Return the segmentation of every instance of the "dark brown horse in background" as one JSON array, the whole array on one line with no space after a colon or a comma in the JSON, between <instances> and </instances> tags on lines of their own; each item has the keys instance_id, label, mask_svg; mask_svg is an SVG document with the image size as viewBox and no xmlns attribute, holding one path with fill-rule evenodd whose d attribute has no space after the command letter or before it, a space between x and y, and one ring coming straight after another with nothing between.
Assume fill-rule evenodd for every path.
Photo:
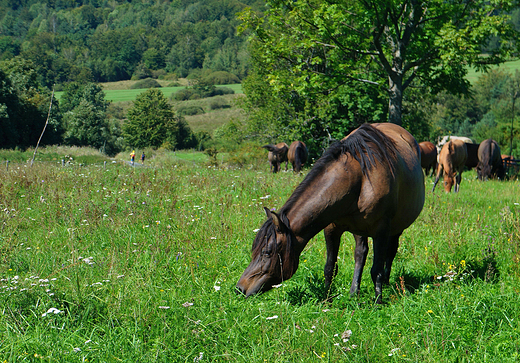
<instances>
[{"instance_id":1,"label":"dark brown horse in background","mask_svg":"<svg viewBox=\"0 0 520 363\"><path fill-rule=\"evenodd\" d=\"M268 155L268 159L270 164L270 172L277 173L280 169L280 164L285 161L285 170L287 170L287 165L288 161L287 156L288 150L288 146L284 141L275 145L270 144L262 146L269 151Z\"/></svg>"},{"instance_id":2,"label":"dark brown horse in background","mask_svg":"<svg viewBox=\"0 0 520 363\"><path fill-rule=\"evenodd\" d=\"M425 175L430 175L430 171L433 174L437 168L437 148L432 142L428 141L422 141L419 145L421 153L421 166L425 171Z\"/></svg>"},{"instance_id":3,"label":"dark brown horse in background","mask_svg":"<svg viewBox=\"0 0 520 363\"><path fill-rule=\"evenodd\" d=\"M373 238L374 257L371 272L377 302L381 302L382 284L389 281L391 267L398 248L399 237L405 229L413 223L422 210L425 198L424 177L420 163L420 150L414 137L400 126L390 123L368 125L364 124L341 141L332 145L317 162L277 214L265 208L268 219L258 231L252 247L252 260L237 283L237 290L246 296L270 290L272 286L290 278L297 270L301 253L309 240L324 229L327 249L327 258L324 271L326 285L330 284L337 271L337 257L342 234L346 231L353 233L356 242L355 253L355 268L350 293L355 295L359 290L362 274L368 251L368 236Z\"/></svg>"},{"instance_id":4,"label":"dark brown horse in background","mask_svg":"<svg viewBox=\"0 0 520 363\"><path fill-rule=\"evenodd\" d=\"M471 169L477 167L478 163L478 149L480 145L481 144L474 143L470 143L466 142L467 153L467 157L465 165L468 169Z\"/></svg>"},{"instance_id":5,"label":"dark brown horse in background","mask_svg":"<svg viewBox=\"0 0 520 363\"><path fill-rule=\"evenodd\" d=\"M466 143L461 140L451 140L442 147L439 156L439 164L437 170L437 174L432 191L433 193L442 173L443 177L444 188L446 192L451 192L455 180L455 192L459 191L461 181L462 173L464 169L467 157L467 152Z\"/></svg>"},{"instance_id":6,"label":"dark brown horse in background","mask_svg":"<svg viewBox=\"0 0 520 363\"><path fill-rule=\"evenodd\" d=\"M495 178L503 179L505 174L505 170L501 155L500 147L496 141L490 138L486 140L482 141L478 149L478 156L477 175L479 180L486 180L489 178Z\"/></svg>"},{"instance_id":7,"label":"dark brown horse in background","mask_svg":"<svg viewBox=\"0 0 520 363\"><path fill-rule=\"evenodd\" d=\"M307 160L308 156L308 151L306 145L301 141L295 141L291 143L289 148L288 155L287 153L288 161L292 164L294 173L299 173Z\"/></svg>"}]
</instances>

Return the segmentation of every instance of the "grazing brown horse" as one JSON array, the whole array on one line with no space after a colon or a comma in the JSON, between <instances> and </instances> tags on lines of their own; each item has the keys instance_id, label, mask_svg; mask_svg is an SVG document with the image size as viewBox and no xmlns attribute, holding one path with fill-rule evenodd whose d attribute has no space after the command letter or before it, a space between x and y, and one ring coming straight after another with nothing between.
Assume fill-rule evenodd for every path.
<instances>
[{"instance_id":1,"label":"grazing brown horse","mask_svg":"<svg viewBox=\"0 0 520 363\"><path fill-rule=\"evenodd\" d=\"M301 171L302 167L307 160L308 155L308 151L306 145L301 141L293 141L290 146L287 157L289 162L293 165L293 171L297 173Z\"/></svg>"},{"instance_id":2,"label":"grazing brown horse","mask_svg":"<svg viewBox=\"0 0 520 363\"><path fill-rule=\"evenodd\" d=\"M288 146L284 141L275 145L269 144L262 147L269 150L268 157L270 164L270 172L277 173L280 169L280 164L285 161L285 170L287 170L287 164L288 160L287 158Z\"/></svg>"},{"instance_id":3,"label":"grazing brown horse","mask_svg":"<svg viewBox=\"0 0 520 363\"><path fill-rule=\"evenodd\" d=\"M427 176L430 175L430 171L433 174L437 167L437 150L435 146L432 142L428 141L424 141L419 144L421 155L421 167L424 169Z\"/></svg>"},{"instance_id":4,"label":"grazing brown horse","mask_svg":"<svg viewBox=\"0 0 520 363\"><path fill-rule=\"evenodd\" d=\"M489 178L495 177L503 179L505 174L505 169L502 161L500 148L497 142L491 138L486 140L482 141L478 149L478 157L477 174L479 180L486 180Z\"/></svg>"},{"instance_id":5,"label":"grazing brown horse","mask_svg":"<svg viewBox=\"0 0 520 363\"><path fill-rule=\"evenodd\" d=\"M478 163L478 149L480 144L466 142L467 153L467 157L466 161L465 166L470 169L477 167Z\"/></svg>"},{"instance_id":6,"label":"grazing brown horse","mask_svg":"<svg viewBox=\"0 0 520 363\"><path fill-rule=\"evenodd\" d=\"M403 231L413 223L422 210L425 198L424 177L420 164L420 151L417 143L411 134L399 126L392 123L364 124L339 142L332 145L317 162L277 214L265 208L268 219L258 231L252 246L252 260L237 283L237 290L246 296L270 290L272 286L290 278L297 270L301 253L309 240L324 229L327 251L327 257L324 271L326 285L330 284L337 271L337 256L342 234L346 231L353 233L356 242L355 253L355 268L350 293L355 295L359 290L362 274L368 251L368 236L373 238L374 257L371 272L377 302L381 302L382 284L389 281L391 266L397 251L399 238Z\"/></svg>"},{"instance_id":7,"label":"grazing brown horse","mask_svg":"<svg viewBox=\"0 0 520 363\"><path fill-rule=\"evenodd\" d=\"M462 173L464 169L467 155L466 143L461 140L451 140L442 147L439 156L439 164L437 170L437 174L432 191L434 191L442 173L444 172L443 179L445 192L451 192L455 178L455 192L459 191Z\"/></svg>"}]
</instances>

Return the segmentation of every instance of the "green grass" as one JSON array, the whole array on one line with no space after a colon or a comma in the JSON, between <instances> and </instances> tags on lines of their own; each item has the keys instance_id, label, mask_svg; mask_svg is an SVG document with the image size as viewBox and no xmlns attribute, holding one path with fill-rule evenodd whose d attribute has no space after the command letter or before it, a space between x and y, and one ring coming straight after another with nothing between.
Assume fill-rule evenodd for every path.
<instances>
[{"instance_id":1,"label":"green grass","mask_svg":"<svg viewBox=\"0 0 520 363\"><path fill-rule=\"evenodd\" d=\"M253 170L208 167L202 154L187 152L168 157L168 162L159 163L160 155L150 156L150 168L131 168L122 163L63 167L50 163L12 164L8 172L0 167L0 361L91 362L319 362L408 362L517 362L520 348L520 266L520 182L475 181L475 172L465 172L460 194L427 193L425 208L416 222L403 234L390 285L383 290L384 305L374 306L370 253L358 298L347 295L353 270L353 239L344 235L339 257L339 273L334 284L332 302L324 302L322 274L326 249L322 233L312 239L301 256L299 271L279 288L247 300L235 294L234 286L250 260L250 250L255 231L265 220L262 206L280 208L303 177L289 173L269 174L267 163ZM428 190L433 180L427 179Z\"/></svg>"},{"instance_id":2,"label":"green grass","mask_svg":"<svg viewBox=\"0 0 520 363\"><path fill-rule=\"evenodd\" d=\"M507 71L512 74L514 74L516 70L520 70L520 60L515 60L513 61L509 61L499 65L491 67L491 69L498 68L500 68ZM466 78L471 82L469 83L475 83L482 74L483 73L477 72L473 69L470 69Z\"/></svg>"},{"instance_id":3,"label":"green grass","mask_svg":"<svg viewBox=\"0 0 520 363\"><path fill-rule=\"evenodd\" d=\"M104 90L105 94L105 99L112 102L126 102L135 100L136 96L145 91L147 89L119 89L115 90ZM168 98L170 98L171 94L176 92L185 88L183 85L178 87L163 87L159 88L164 94ZM233 84L231 85L224 85L220 87L229 87L234 90L236 94L242 93L242 89L241 84ZM55 95L59 100L63 92L56 92Z\"/></svg>"}]
</instances>

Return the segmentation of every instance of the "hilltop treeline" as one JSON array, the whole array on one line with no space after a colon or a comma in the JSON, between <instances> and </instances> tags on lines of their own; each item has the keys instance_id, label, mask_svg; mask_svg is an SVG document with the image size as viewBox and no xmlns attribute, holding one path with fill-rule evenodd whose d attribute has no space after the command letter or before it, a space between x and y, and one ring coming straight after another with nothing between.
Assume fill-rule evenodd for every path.
<instances>
[{"instance_id":1,"label":"hilltop treeline","mask_svg":"<svg viewBox=\"0 0 520 363\"><path fill-rule=\"evenodd\" d=\"M203 69L211 71L227 71L242 79L248 72L248 56L245 45L245 39L236 35L236 14L247 6L260 11L266 2L255 0L172 0L143 1L139 0L1 0L0 5L0 60L10 59L17 56L33 62L42 85L49 87L54 84L63 84L71 81L86 82L104 82L151 77L158 78L167 74L183 77Z\"/></svg>"}]
</instances>

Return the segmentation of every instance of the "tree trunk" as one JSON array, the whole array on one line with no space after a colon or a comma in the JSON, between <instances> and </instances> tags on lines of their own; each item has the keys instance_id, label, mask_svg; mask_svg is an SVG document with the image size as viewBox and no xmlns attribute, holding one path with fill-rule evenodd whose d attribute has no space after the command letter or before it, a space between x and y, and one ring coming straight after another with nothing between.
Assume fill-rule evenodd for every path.
<instances>
[{"instance_id":1,"label":"tree trunk","mask_svg":"<svg viewBox=\"0 0 520 363\"><path fill-rule=\"evenodd\" d=\"M389 76L389 108L388 113L389 122L402 126L402 109L403 95L402 78L398 77L393 80Z\"/></svg>"}]
</instances>

